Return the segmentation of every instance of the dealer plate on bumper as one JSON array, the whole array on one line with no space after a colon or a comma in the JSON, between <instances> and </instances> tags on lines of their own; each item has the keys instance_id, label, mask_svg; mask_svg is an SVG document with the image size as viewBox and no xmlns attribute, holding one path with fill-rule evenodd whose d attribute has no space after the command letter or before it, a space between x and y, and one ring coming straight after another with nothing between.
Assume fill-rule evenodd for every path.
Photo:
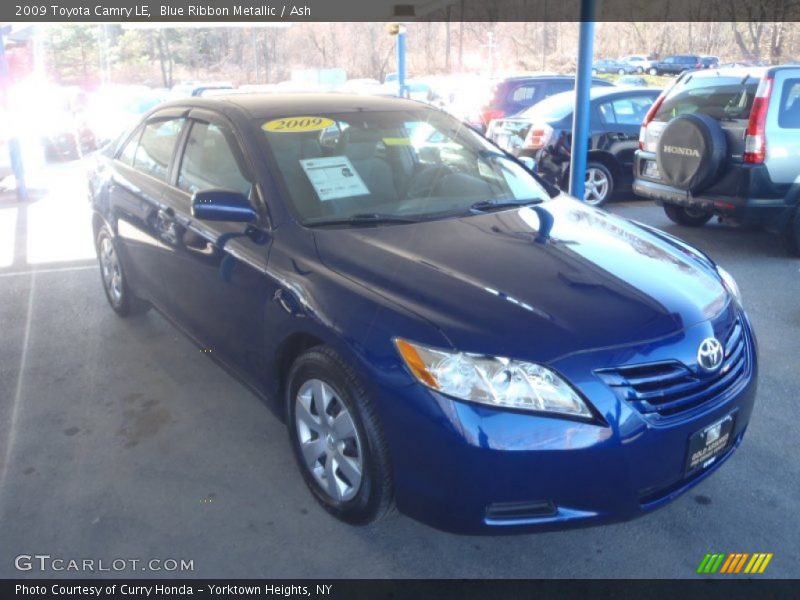
<instances>
[{"instance_id":1,"label":"dealer plate on bumper","mask_svg":"<svg viewBox=\"0 0 800 600\"><path fill-rule=\"evenodd\" d=\"M725 452L731 443L734 421L733 415L729 415L692 435L689 440L685 470L687 474L702 468L706 468L715 462L718 457Z\"/></svg>"},{"instance_id":2,"label":"dealer plate on bumper","mask_svg":"<svg viewBox=\"0 0 800 600\"><path fill-rule=\"evenodd\" d=\"M643 175L651 178L660 179L660 173L656 161L652 160L646 160L645 162Z\"/></svg>"}]
</instances>

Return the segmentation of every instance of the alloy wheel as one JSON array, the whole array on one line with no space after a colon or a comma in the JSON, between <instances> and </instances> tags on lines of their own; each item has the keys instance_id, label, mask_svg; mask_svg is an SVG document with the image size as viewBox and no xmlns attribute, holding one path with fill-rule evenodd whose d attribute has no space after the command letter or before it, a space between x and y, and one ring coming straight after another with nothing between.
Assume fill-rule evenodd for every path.
<instances>
[{"instance_id":1,"label":"alloy wheel","mask_svg":"<svg viewBox=\"0 0 800 600\"><path fill-rule=\"evenodd\" d=\"M607 175L600 169L593 167L589 167L586 171L585 184L584 201L590 205L598 205L604 202L608 194L610 183Z\"/></svg>"},{"instance_id":2,"label":"alloy wheel","mask_svg":"<svg viewBox=\"0 0 800 600\"><path fill-rule=\"evenodd\" d=\"M355 423L347 407L332 387L318 379L308 379L299 389L295 399L295 424L304 465L324 492L337 502L345 502L354 498L359 491L364 469L363 451Z\"/></svg>"},{"instance_id":3,"label":"alloy wheel","mask_svg":"<svg viewBox=\"0 0 800 600\"><path fill-rule=\"evenodd\" d=\"M114 304L119 305L122 300L123 292L122 275L118 258L115 251L114 246L110 238L104 237L101 242L99 256L102 275L104 284L108 293Z\"/></svg>"}]
</instances>

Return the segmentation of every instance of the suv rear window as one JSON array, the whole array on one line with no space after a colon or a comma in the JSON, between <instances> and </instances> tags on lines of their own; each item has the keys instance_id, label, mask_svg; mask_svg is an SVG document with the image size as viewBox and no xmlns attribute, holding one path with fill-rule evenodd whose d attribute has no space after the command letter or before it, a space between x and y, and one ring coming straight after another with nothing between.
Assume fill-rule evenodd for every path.
<instances>
[{"instance_id":1,"label":"suv rear window","mask_svg":"<svg viewBox=\"0 0 800 600\"><path fill-rule=\"evenodd\" d=\"M689 77L683 81L677 83L667 95L654 117L655 121L666 122L681 114L705 114L719 120L734 119L748 119L759 81L754 78L743 79L732 77Z\"/></svg>"},{"instance_id":2,"label":"suv rear window","mask_svg":"<svg viewBox=\"0 0 800 600\"><path fill-rule=\"evenodd\" d=\"M778 118L779 128L796 129L800 128L800 79L788 79L784 82Z\"/></svg>"}]
</instances>

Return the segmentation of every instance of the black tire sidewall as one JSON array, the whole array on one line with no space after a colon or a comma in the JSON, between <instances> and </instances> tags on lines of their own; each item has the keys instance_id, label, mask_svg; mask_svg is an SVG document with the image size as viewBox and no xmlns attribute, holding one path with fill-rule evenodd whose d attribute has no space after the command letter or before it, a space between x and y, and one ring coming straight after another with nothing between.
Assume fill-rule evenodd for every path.
<instances>
[{"instance_id":1,"label":"black tire sidewall","mask_svg":"<svg viewBox=\"0 0 800 600\"><path fill-rule=\"evenodd\" d=\"M675 223L681 225L689 227L701 227L711 219L713 215L711 212L707 212L703 217L699 217L690 215L686 212L686 207L674 204L664 204L664 210L668 218Z\"/></svg>"},{"instance_id":2,"label":"black tire sidewall","mask_svg":"<svg viewBox=\"0 0 800 600\"><path fill-rule=\"evenodd\" d=\"M96 249L98 257L98 262L100 266L100 272L102 287L108 302L112 309L119 314L123 315L127 314L128 310L127 302L128 298L127 282L116 242L113 236L106 226L102 226L99 230L96 239ZM118 262L122 280L122 287L121 285L122 294L119 303L115 302L108 289L103 273L103 269L102 262L100 258L101 248L101 243L107 237L113 246Z\"/></svg>"},{"instance_id":3,"label":"black tire sidewall","mask_svg":"<svg viewBox=\"0 0 800 600\"><path fill-rule=\"evenodd\" d=\"M350 524L363 524L373 521L384 512L390 496L387 473L389 468L385 449L382 445L382 436L374 417L370 418L365 412L372 414L371 408L365 405L369 401L351 369L331 349L320 346L307 351L296 360L291 369L286 387L285 405L286 423L296 463L307 486L319 503L332 515ZM309 379L320 379L333 388L340 400L345 404L353 419L359 438L363 460L363 466L361 487L353 499L343 502L336 501L323 490L305 465L300 448L295 421L295 398L302 384Z\"/></svg>"},{"instance_id":4,"label":"black tire sidewall","mask_svg":"<svg viewBox=\"0 0 800 600\"><path fill-rule=\"evenodd\" d=\"M124 317L146 313L150 308L150 304L146 301L139 298L132 292L127 279L123 257L120 251L115 237L106 225L102 225L99 230L95 240L97 256L100 267L101 284L108 302L112 309L119 315ZM120 271L122 282L121 290L122 292L119 303L115 303L107 287L102 271L102 264L100 261L100 250L101 242L107 236L114 248Z\"/></svg>"}]
</instances>

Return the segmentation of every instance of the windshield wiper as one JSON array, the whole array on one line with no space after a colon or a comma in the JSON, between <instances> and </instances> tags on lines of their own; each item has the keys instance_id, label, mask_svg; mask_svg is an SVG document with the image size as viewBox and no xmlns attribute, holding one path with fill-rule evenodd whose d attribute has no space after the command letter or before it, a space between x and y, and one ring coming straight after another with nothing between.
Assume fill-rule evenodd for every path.
<instances>
[{"instance_id":1,"label":"windshield wiper","mask_svg":"<svg viewBox=\"0 0 800 600\"><path fill-rule=\"evenodd\" d=\"M336 225L341 224L357 226L359 225L380 224L411 223L419 222L419 218L408 217L396 215L373 213L360 213L343 217L326 217L304 221L304 225L310 226Z\"/></svg>"},{"instance_id":2,"label":"windshield wiper","mask_svg":"<svg viewBox=\"0 0 800 600\"><path fill-rule=\"evenodd\" d=\"M492 199L490 200L484 200L476 202L470 206L470 210L480 212L488 212L494 210L498 210L513 207L536 205L542 203L541 199L510 200L496 199Z\"/></svg>"}]
</instances>

